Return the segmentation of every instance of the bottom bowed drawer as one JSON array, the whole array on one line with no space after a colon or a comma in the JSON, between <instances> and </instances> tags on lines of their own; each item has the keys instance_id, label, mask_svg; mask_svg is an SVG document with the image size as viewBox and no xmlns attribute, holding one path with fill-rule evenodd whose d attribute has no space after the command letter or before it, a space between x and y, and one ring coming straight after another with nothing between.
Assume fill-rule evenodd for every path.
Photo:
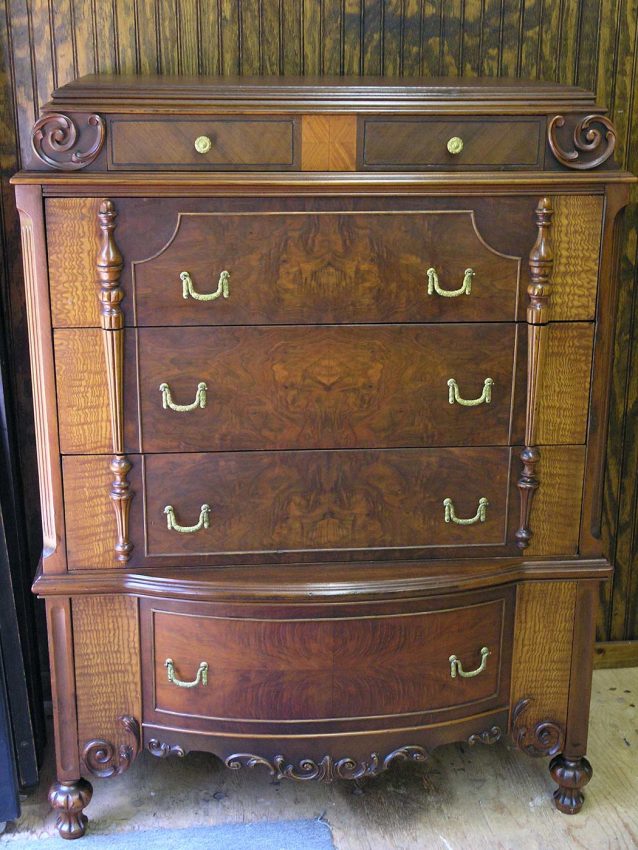
<instances>
[{"instance_id":1,"label":"bottom bowed drawer","mask_svg":"<svg viewBox=\"0 0 638 850\"><path fill-rule=\"evenodd\" d=\"M334 606L250 606L250 610L196 603L142 601L144 666L145 722L200 731L264 731L263 727L295 724L307 732L309 724L321 728L335 721L343 731L345 721L353 728L377 728L392 725L419 725L485 711L508 703L510 637L513 607L511 588L471 595L471 601L460 603L458 596L390 604Z\"/></svg>"}]
</instances>

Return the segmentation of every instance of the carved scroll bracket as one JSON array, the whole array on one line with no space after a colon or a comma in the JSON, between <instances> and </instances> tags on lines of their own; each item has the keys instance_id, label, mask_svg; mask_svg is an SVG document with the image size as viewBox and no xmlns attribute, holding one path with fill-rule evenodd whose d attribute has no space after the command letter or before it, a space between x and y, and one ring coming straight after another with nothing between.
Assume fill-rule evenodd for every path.
<instances>
[{"instance_id":1,"label":"carved scroll bracket","mask_svg":"<svg viewBox=\"0 0 638 850\"><path fill-rule=\"evenodd\" d=\"M540 200L535 211L535 221L537 228L537 237L529 257L530 283L527 290L529 299L527 311L528 337L526 422L525 427L525 445L521 453L523 468L517 484L520 494L520 521L516 536L517 546L521 549L527 548L532 535L530 520L532 501L539 484L536 468L541 454L536 444L537 419L546 340L553 265L553 254L550 235L553 210L550 199L546 197Z\"/></svg>"},{"instance_id":2,"label":"carved scroll bracket","mask_svg":"<svg viewBox=\"0 0 638 850\"><path fill-rule=\"evenodd\" d=\"M138 721L130 715L124 715L117 718L118 723L132 740L132 744L121 744L118 750L111 742L100 739L95 739L86 743L82 752L82 763L90 773L101 778L108 778L124 773L128 768L139 752L141 739L140 727Z\"/></svg>"},{"instance_id":3,"label":"carved scroll bracket","mask_svg":"<svg viewBox=\"0 0 638 850\"><path fill-rule=\"evenodd\" d=\"M616 131L611 121L603 115L591 114L579 120L577 118L573 130L573 149L565 150L561 144L561 136L567 135L567 130L561 133L562 128L566 126L566 118L561 115L554 116L550 121L547 129L549 146L553 154L560 164L569 168L577 170L590 170L602 164L612 156L616 143Z\"/></svg>"},{"instance_id":4,"label":"carved scroll bracket","mask_svg":"<svg viewBox=\"0 0 638 850\"><path fill-rule=\"evenodd\" d=\"M120 277L123 266L123 259L114 238L117 214L113 202L106 198L99 206L98 217L101 239L96 262L99 291L100 315L104 347L109 397L113 452L110 468L114 476L110 496L115 510L117 535L114 548L116 561L125 564L128 560L133 547L129 540L129 511L132 495L127 477L132 466L124 453L124 402L123 397L124 319L120 304L124 295L120 285Z\"/></svg>"},{"instance_id":5,"label":"carved scroll bracket","mask_svg":"<svg viewBox=\"0 0 638 850\"><path fill-rule=\"evenodd\" d=\"M561 752L564 744L565 734L563 727L556 722L548 719L539 721L531 729L524 721L523 716L532 703L531 698L525 698L518 701L512 712L511 728L513 740L516 746L528 755L534 757L554 756Z\"/></svg>"},{"instance_id":6,"label":"carved scroll bracket","mask_svg":"<svg viewBox=\"0 0 638 850\"><path fill-rule=\"evenodd\" d=\"M425 749L415 746L406 746L393 751L383 758L377 753L372 753L367 761L360 761L347 757L335 759L330 755L325 755L319 762L309 758L305 758L296 763L288 762L283 755L277 755L271 761L261 756L245 753L240 753L229 756L225 761L226 767L235 770L245 767L252 768L263 765L275 779L280 780L285 778L300 781L316 781L330 783L338 779L356 780L374 777L385 771L394 761L426 762L428 755Z\"/></svg>"},{"instance_id":7,"label":"carved scroll bracket","mask_svg":"<svg viewBox=\"0 0 638 850\"><path fill-rule=\"evenodd\" d=\"M70 171L82 169L94 161L103 147L105 136L105 122L98 114L82 115L83 130L78 131L78 125L67 115L60 113L48 113L35 122L32 132L32 147L37 157L48 166L58 170ZM91 141L83 151L79 147L87 142L87 135Z\"/></svg>"}]
</instances>

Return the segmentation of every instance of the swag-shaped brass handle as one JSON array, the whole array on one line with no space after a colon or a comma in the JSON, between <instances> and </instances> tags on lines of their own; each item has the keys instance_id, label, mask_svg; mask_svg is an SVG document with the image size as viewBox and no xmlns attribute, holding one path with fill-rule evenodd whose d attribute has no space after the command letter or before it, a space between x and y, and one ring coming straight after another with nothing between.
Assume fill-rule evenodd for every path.
<instances>
[{"instance_id":1,"label":"swag-shaped brass handle","mask_svg":"<svg viewBox=\"0 0 638 850\"><path fill-rule=\"evenodd\" d=\"M472 678L477 676L486 669L487 659L490 654L488 647L482 647L480 652L481 656L481 662L479 667L471 671L464 671L461 662L456 655L451 655L449 659L451 670L451 677L456 679L457 675L463 678Z\"/></svg>"},{"instance_id":2,"label":"swag-shaped brass handle","mask_svg":"<svg viewBox=\"0 0 638 850\"><path fill-rule=\"evenodd\" d=\"M486 511L489 504L487 497L480 497L477 512L475 516L467 519L463 519L456 516L452 499L448 498L444 499L444 518L446 523L452 522L459 525L471 525L480 522L485 522L486 518Z\"/></svg>"},{"instance_id":3,"label":"swag-shaped brass handle","mask_svg":"<svg viewBox=\"0 0 638 850\"><path fill-rule=\"evenodd\" d=\"M176 677L174 663L171 658L167 658L163 664L167 669L167 674L168 682L182 688L195 688L201 681L202 686L207 686L208 678L208 662L201 662L198 668L195 679L189 682L181 680Z\"/></svg>"},{"instance_id":4,"label":"swag-shaped brass handle","mask_svg":"<svg viewBox=\"0 0 638 850\"><path fill-rule=\"evenodd\" d=\"M180 273L180 278L182 282L182 295L184 299L192 298L201 301L212 301L222 297L228 300L229 294L230 273L225 270L221 272L217 289L212 293L199 293L195 291L193 282L189 272L185 271Z\"/></svg>"},{"instance_id":5,"label":"swag-shaped brass handle","mask_svg":"<svg viewBox=\"0 0 638 850\"><path fill-rule=\"evenodd\" d=\"M203 528L207 530L210 526L209 516L212 508L207 504L203 504L201 508L199 520L196 525L190 526L183 526L177 523L173 506L169 505L165 506L164 513L167 518L167 529L181 533L196 533Z\"/></svg>"},{"instance_id":6,"label":"swag-shaped brass handle","mask_svg":"<svg viewBox=\"0 0 638 850\"><path fill-rule=\"evenodd\" d=\"M483 403L491 403L491 393L494 382L492 378L488 377L484 381L483 391L480 397L473 399L465 399L460 396L458 384L454 378L450 378L447 382L449 390L449 404L457 403L463 406L470 407L477 406Z\"/></svg>"},{"instance_id":7,"label":"swag-shaped brass handle","mask_svg":"<svg viewBox=\"0 0 638 850\"><path fill-rule=\"evenodd\" d=\"M207 399L207 385L203 382L198 383L195 400L189 404L178 404L173 401L171 391L169 385L164 382L158 387L162 395L162 404L164 409L171 409L178 412L188 412L198 408L203 409L206 407Z\"/></svg>"},{"instance_id":8,"label":"swag-shaped brass handle","mask_svg":"<svg viewBox=\"0 0 638 850\"><path fill-rule=\"evenodd\" d=\"M428 295L437 294L443 297L454 297L462 295L471 295L472 279L476 273L469 267L465 270L462 284L460 288L455 290L445 290L440 287L438 275L435 269L432 267L427 270L428 284Z\"/></svg>"}]
</instances>

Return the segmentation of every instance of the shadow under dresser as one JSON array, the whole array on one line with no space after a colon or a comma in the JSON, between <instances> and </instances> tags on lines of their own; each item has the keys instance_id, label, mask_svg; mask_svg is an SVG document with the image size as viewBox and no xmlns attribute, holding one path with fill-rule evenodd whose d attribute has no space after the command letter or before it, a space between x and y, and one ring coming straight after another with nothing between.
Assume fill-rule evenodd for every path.
<instances>
[{"instance_id":1,"label":"shadow under dresser","mask_svg":"<svg viewBox=\"0 0 638 850\"><path fill-rule=\"evenodd\" d=\"M585 757L596 606L601 585L612 573L600 540L601 496L616 285L616 236L633 177L614 165L615 129L588 91L551 84L501 80L211 79L92 76L57 89L33 128L33 160L13 179L21 217L45 548L34 590L47 600L58 776L49 794L63 838L77 838L85 831L91 776L118 776L144 747L159 758L209 750L234 770L252 769L295 780L364 779L403 761L422 762L443 743L495 744L508 733L527 755L549 757L557 808L578 812L592 771Z\"/></svg>"}]
</instances>

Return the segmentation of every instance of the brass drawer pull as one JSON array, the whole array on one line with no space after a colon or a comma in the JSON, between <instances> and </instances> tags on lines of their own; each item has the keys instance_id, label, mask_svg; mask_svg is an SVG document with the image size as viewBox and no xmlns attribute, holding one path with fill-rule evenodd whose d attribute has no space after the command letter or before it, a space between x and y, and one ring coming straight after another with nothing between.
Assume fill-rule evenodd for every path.
<instances>
[{"instance_id":1,"label":"brass drawer pull","mask_svg":"<svg viewBox=\"0 0 638 850\"><path fill-rule=\"evenodd\" d=\"M198 383L196 395L194 402L184 405L173 402L170 388L167 383L161 383L159 389L162 394L162 403L164 409L171 409L178 412L188 412L194 410L198 407L202 409L206 408L207 398L207 385L203 382Z\"/></svg>"},{"instance_id":2,"label":"brass drawer pull","mask_svg":"<svg viewBox=\"0 0 638 850\"><path fill-rule=\"evenodd\" d=\"M456 290L445 290L440 288L438 275L435 269L432 267L427 270L428 282L428 296L436 293L443 297L454 297L462 295L470 295L472 283L472 279L475 273L470 267L465 270L462 284L460 288Z\"/></svg>"},{"instance_id":3,"label":"brass drawer pull","mask_svg":"<svg viewBox=\"0 0 638 850\"><path fill-rule=\"evenodd\" d=\"M190 682L182 681L176 677L174 663L171 658L167 658L164 665L167 669L167 674L168 682L182 688L195 688L201 681L202 686L207 686L208 680L208 662L201 662L198 668L196 676L194 680Z\"/></svg>"},{"instance_id":4,"label":"brass drawer pull","mask_svg":"<svg viewBox=\"0 0 638 850\"><path fill-rule=\"evenodd\" d=\"M452 522L459 525L471 525L480 522L485 522L486 518L486 511L489 503L487 498L481 497L479 500L477 513L474 517L467 519L461 519L456 516L452 499L446 498L443 503L445 512L444 516L446 523Z\"/></svg>"},{"instance_id":5,"label":"brass drawer pull","mask_svg":"<svg viewBox=\"0 0 638 850\"><path fill-rule=\"evenodd\" d=\"M457 675L463 678L472 678L477 676L485 670L487 665L487 657L491 654L488 648L484 646L482 647L480 652L481 656L481 662L479 667L471 671L464 671L461 662L456 655L451 655L449 659L451 670L451 677L456 679Z\"/></svg>"},{"instance_id":6,"label":"brass drawer pull","mask_svg":"<svg viewBox=\"0 0 638 850\"><path fill-rule=\"evenodd\" d=\"M167 524L168 530L172 530L181 533L194 533L199 531L203 528L207 530L210 526L209 516L211 509L209 505L203 504L201 510L199 520L197 524L192 526L182 526L176 522L174 510L173 506L169 505L165 506L164 511L167 518Z\"/></svg>"},{"instance_id":7,"label":"brass drawer pull","mask_svg":"<svg viewBox=\"0 0 638 850\"><path fill-rule=\"evenodd\" d=\"M194 146L197 152L201 154L206 154L211 150L212 146L212 140L207 136L203 135L195 138Z\"/></svg>"},{"instance_id":8,"label":"brass drawer pull","mask_svg":"<svg viewBox=\"0 0 638 850\"><path fill-rule=\"evenodd\" d=\"M470 407L477 406L483 403L491 403L491 392L494 382L492 378L488 377L484 381L483 391L480 397L475 399L463 399L459 394L459 390L458 385L455 379L451 378L446 382L449 388L449 404L457 403L463 406Z\"/></svg>"},{"instance_id":9,"label":"brass drawer pull","mask_svg":"<svg viewBox=\"0 0 638 850\"><path fill-rule=\"evenodd\" d=\"M446 146L449 153L453 155L457 155L461 153L463 149L464 145L462 138L456 136L449 139Z\"/></svg>"},{"instance_id":10,"label":"brass drawer pull","mask_svg":"<svg viewBox=\"0 0 638 850\"><path fill-rule=\"evenodd\" d=\"M180 273L183 289L183 298L187 300L189 296L195 300L204 301L212 301L222 297L228 300L229 296L229 291L230 273L225 270L221 272L217 289L212 293L207 293L201 294L195 291L193 282L189 272L185 271Z\"/></svg>"}]
</instances>

